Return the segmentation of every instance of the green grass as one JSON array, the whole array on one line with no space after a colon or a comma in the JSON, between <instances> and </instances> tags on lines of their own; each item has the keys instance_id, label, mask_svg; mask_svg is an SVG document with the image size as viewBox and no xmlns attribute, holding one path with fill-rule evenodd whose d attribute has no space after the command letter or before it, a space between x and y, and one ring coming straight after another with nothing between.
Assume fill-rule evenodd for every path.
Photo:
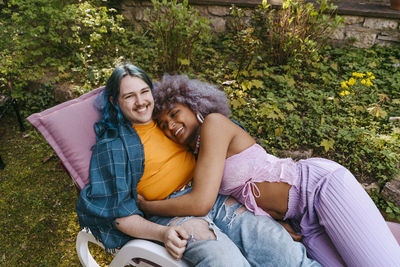
<instances>
[{"instance_id":1,"label":"green grass","mask_svg":"<svg viewBox=\"0 0 400 267\"><path fill-rule=\"evenodd\" d=\"M0 121L0 154L6 165L5 169L0 171L0 222L1 226L0 245L0 266L80 266L75 247L76 236L79 231L79 225L75 210L75 205L77 198L77 191L71 179L62 168L58 159L51 148L40 134L29 125L26 131L20 133L16 119L10 113ZM107 257L102 249L90 246L92 253L101 266L106 266L113 257Z\"/></svg>"},{"instance_id":2,"label":"green grass","mask_svg":"<svg viewBox=\"0 0 400 267\"><path fill-rule=\"evenodd\" d=\"M74 208L77 197L77 192L70 177L62 169L58 159L54 154L52 150L39 133L30 126L24 132L20 132L16 118L10 113L0 121L1 136L0 141L0 154L6 165L5 169L0 171L0 222L1 226L0 245L0 266L79 266L79 261L75 249L75 240L79 227L76 214Z\"/></svg>"},{"instance_id":3,"label":"green grass","mask_svg":"<svg viewBox=\"0 0 400 267\"><path fill-rule=\"evenodd\" d=\"M19 131L18 123L13 113L9 112L5 117L0 120L0 154L6 165L5 169L0 171L0 266L81 266L75 248L76 236L80 229L75 211L75 205L77 198L77 191L71 179L62 168L58 158L39 132L26 122L27 129L23 132ZM104 250L94 246L90 246L91 251L100 266L107 266L113 256L106 256Z\"/></svg>"}]
</instances>

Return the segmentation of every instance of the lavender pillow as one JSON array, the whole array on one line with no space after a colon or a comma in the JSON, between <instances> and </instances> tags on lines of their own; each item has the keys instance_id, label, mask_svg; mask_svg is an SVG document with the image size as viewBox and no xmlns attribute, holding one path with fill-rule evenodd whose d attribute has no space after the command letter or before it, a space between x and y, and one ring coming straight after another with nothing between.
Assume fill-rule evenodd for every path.
<instances>
[{"instance_id":1,"label":"lavender pillow","mask_svg":"<svg viewBox=\"0 0 400 267\"><path fill-rule=\"evenodd\" d=\"M54 150L80 190L89 182L89 168L91 156L91 147L95 144L96 139L93 127L94 123L100 119L100 115L94 105L94 101L98 95L102 92L103 87L94 90L77 98L60 104L39 113L32 114L27 119L44 137Z\"/></svg>"}]
</instances>

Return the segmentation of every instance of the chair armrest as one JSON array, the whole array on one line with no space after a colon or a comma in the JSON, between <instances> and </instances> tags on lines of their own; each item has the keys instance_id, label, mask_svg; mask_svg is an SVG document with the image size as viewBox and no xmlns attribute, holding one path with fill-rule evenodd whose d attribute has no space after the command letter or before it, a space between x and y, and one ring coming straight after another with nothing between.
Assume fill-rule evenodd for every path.
<instances>
[{"instance_id":1,"label":"chair armrest","mask_svg":"<svg viewBox=\"0 0 400 267\"><path fill-rule=\"evenodd\" d=\"M139 239L135 239L128 242L115 254L114 258L110 264L110 267L117 267L129 265L129 264L134 265L133 259L143 259L164 267L186 267L190 266L183 260L179 261L174 260L163 246L147 240ZM99 266L92 256L89 250L88 245L89 242L96 244L104 249L103 244L95 239L91 232L85 229L78 232L76 243L76 250L82 266L87 267L99 267Z\"/></svg>"},{"instance_id":2,"label":"chair armrest","mask_svg":"<svg viewBox=\"0 0 400 267\"><path fill-rule=\"evenodd\" d=\"M102 243L96 240L92 234L88 231L84 229L79 232L77 236L76 245L76 250L80 261L82 265L82 266L87 267L99 267L99 266L92 256L89 250L88 246L88 242L94 243L95 244L103 248L104 250L104 247Z\"/></svg>"},{"instance_id":3,"label":"chair armrest","mask_svg":"<svg viewBox=\"0 0 400 267\"><path fill-rule=\"evenodd\" d=\"M172 258L170 254L166 250L163 246L147 240L139 239L134 239L125 244L117 254L111 263L110 267L124 266L134 258L139 258L143 259L148 260L158 265L165 267L186 267L190 266L183 260L178 261Z\"/></svg>"}]
</instances>

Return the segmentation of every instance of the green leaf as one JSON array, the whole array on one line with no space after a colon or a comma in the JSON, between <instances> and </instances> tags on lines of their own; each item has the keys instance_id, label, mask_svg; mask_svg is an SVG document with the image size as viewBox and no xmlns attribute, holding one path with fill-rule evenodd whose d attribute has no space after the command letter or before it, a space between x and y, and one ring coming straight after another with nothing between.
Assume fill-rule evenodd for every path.
<instances>
[{"instance_id":1,"label":"green leaf","mask_svg":"<svg viewBox=\"0 0 400 267\"><path fill-rule=\"evenodd\" d=\"M263 81L259 80L252 80L251 82L253 86L259 89L262 89L264 86Z\"/></svg>"},{"instance_id":2,"label":"green leaf","mask_svg":"<svg viewBox=\"0 0 400 267\"><path fill-rule=\"evenodd\" d=\"M400 214L400 209L399 208L395 206L394 208L393 206L393 211L398 214Z\"/></svg>"},{"instance_id":3,"label":"green leaf","mask_svg":"<svg viewBox=\"0 0 400 267\"><path fill-rule=\"evenodd\" d=\"M234 109L236 109L240 107L241 105L240 101L239 101L236 99L235 99L231 101L231 104Z\"/></svg>"},{"instance_id":4,"label":"green leaf","mask_svg":"<svg viewBox=\"0 0 400 267\"><path fill-rule=\"evenodd\" d=\"M369 113L374 116L377 117L385 118L387 116L387 112L384 110L379 106L375 105L376 106L373 106L369 108L368 109Z\"/></svg>"},{"instance_id":5,"label":"green leaf","mask_svg":"<svg viewBox=\"0 0 400 267\"><path fill-rule=\"evenodd\" d=\"M260 77L264 76L263 71L255 69L254 68L251 72L251 75L254 77Z\"/></svg>"},{"instance_id":6,"label":"green leaf","mask_svg":"<svg viewBox=\"0 0 400 267\"><path fill-rule=\"evenodd\" d=\"M244 80L241 84L241 86L244 92L245 91L251 89L252 86L252 82L248 80Z\"/></svg>"},{"instance_id":7,"label":"green leaf","mask_svg":"<svg viewBox=\"0 0 400 267\"><path fill-rule=\"evenodd\" d=\"M355 105L351 107L357 112L363 112L365 109L363 106Z\"/></svg>"},{"instance_id":8,"label":"green leaf","mask_svg":"<svg viewBox=\"0 0 400 267\"><path fill-rule=\"evenodd\" d=\"M400 99L393 99L392 102L393 104L400 105Z\"/></svg>"},{"instance_id":9,"label":"green leaf","mask_svg":"<svg viewBox=\"0 0 400 267\"><path fill-rule=\"evenodd\" d=\"M185 65L186 66L190 65L190 60L188 59L180 59L182 58L178 59L178 60L181 65Z\"/></svg>"},{"instance_id":10,"label":"green leaf","mask_svg":"<svg viewBox=\"0 0 400 267\"><path fill-rule=\"evenodd\" d=\"M279 128L275 128L274 133L275 131L275 136L281 136L283 133L283 127L277 127Z\"/></svg>"},{"instance_id":11,"label":"green leaf","mask_svg":"<svg viewBox=\"0 0 400 267\"><path fill-rule=\"evenodd\" d=\"M294 105L288 102L287 103L286 101L285 106L288 111L291 111L295 109Z\"/></svg>"},{"instance_id":12,"label":"green leaf","mask_svg":"<svg viewBox=\"0 0 400 267\"><path fill-rule=\"evenodd\" d=\"M244 70L239 73L245 77L249 77L249 72L246 70Z\"/></svg>"},{"instance_id":13,"label":"green leaf","mask_svg":"<svg viewBox=\"0 0 400 267\"><path fill-rule=\"evenodd\" d=\"M327 152L331 149L333 148L335 141L331 139L323 139L320 144L321 147L324 147L325 152Z\"/></svg>"},{"instance_id":14,"label":"green leaf","mask_svg":"<svg viewBox=\"0 0 400 267\"><path fill-rule=\"evenodd\" d=\"M296 83L294 79L292 78L294 77L290 77L287 81L288 85L293 87L295 84Z\"/></svg>"}]
</instances>

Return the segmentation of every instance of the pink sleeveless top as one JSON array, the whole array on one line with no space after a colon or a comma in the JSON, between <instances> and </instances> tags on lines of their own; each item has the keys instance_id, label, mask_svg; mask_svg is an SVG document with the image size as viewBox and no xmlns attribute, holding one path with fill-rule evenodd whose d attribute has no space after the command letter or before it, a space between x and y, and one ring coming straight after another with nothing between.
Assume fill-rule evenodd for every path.
<instances>
[{"instance_id":1,"label":"pink sleeveless top","mask_svg":"<svg viewBox=\"0 0 400 267\"><path fill-rule=\"evenodd\" d=\"M219 193L225 195L230 195L246 206L248 210L252 211L256 215L266 215L270 217L270 215L257 206L254 196L259 196L259 190L255 183L264 181L273 182L285 182L291 185L296 185L298 177L295 163L291 158L281 159L269 154L258 144L255 144L241 152L226 159L225 166Z\"/></svg>"}]
</instances>

